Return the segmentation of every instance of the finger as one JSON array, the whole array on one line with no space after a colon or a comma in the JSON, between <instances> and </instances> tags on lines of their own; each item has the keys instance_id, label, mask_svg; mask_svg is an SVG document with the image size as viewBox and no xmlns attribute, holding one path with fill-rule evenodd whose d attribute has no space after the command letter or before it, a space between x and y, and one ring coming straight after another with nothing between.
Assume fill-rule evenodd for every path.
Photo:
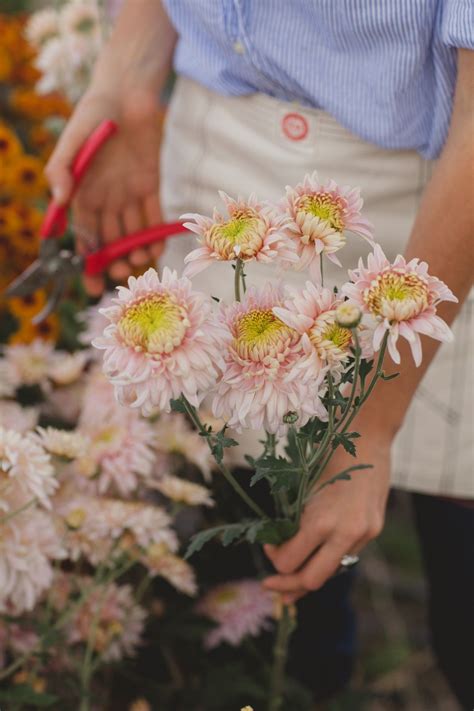
<instances>
[{"instance_id":1,"label":"finger","mask_svg":"<svg viewBox=\"0 0 474 711\"><path fill-rule=\"evenodd\" d=\"M264 588L277 592L291 594L289 595L294 595L305 589L301 573L294 573L296 574L280 575L271 576L264 579L262 584Z\"/></svg>"},{"instance_id":2,"label":"finger","mask_svg":"<svg viewBox=\"0 0 474 711\"><path fill-rule=\"evenodd\" d=\"M166 245L166 241L161 241L151 245L149 249L151 256L155 261L159 259L162 255L165 249Z\"/></svg>"},{"instance_id":3,"label":"finger","mask_svg":"<svg viewBox=\"0 0 474 711\"><path fill-rule=\"evenodd\" d=\"M161 223L162 219L161 210L158 195L151 195L146 197L143 201L143 210L145 219L147 225L155 225Z\"/></svg>"},{"instance_id":4,"label":"finger","mask_svg":"<svg viewBox=\"0 0 474 711\"><path fill-rule=\"evenodd\" d=\"M343 556L349 552L347 545L343 540L335 538L331 538L309 561L301 572L304 590L319 590L327 581L331 577L337 572L340 566ZM351 553L361 549L356 543L351 549Z\"/></svg>"},{"instance_id":5,"label":"finger","mask_svg":"<svg viewBox=\"0 0 474 711\"><path fill-rule=\"evenodd\" d=\"M126 280L131 274L132 270L130 265L127 260L119 259L121 260L117 260L110 265L108 272L112 280L118 282L122 282Z\"/></svg>"},{"instance_id":6,"label":"finger","mask_svg":"<svg viewBox=\"0 0 474 711\"><path fill-rule=\"evenodd\" d=\"M303 525L295 536L285 543L279 546L275 546L268 544L264 546L264 550L278 572L286 574L295 572L304 562L325 540L326 533L323 527Z\"/></svg>"},{"instance_id":7,"label":"finger","mask_svg":"<svg viewBox=\"0 0 474 711\"><path fill-rule=\"evenodd\" d=\"M101 220L101 231L104 242L111 242L121 237L122 230L118 214L110 210L105 210L102 215Z\"/></svg>"},{"instance_id":8,"label":"finger","mask_svg":"<svg viewBox=\"0 0 474 711\"><path fill-rule=\"evenodd\" d=\"M74 229L76 237L75 241L76 253L84 255L96 248L99 240L99 219L97 213L89 210L82 210L77 207L74 211ZM100 296L105 288L104 279L102 275L88 276L84 274L83 281L85 290L90 296L95 297Z\"/></svg>"},{"instance_id":9,"label":"finger","mask_svg":"<svg viewBox=\"0 0 474 711\"><path fill-rule=\"evenodd\" d=\"M285 605L292 605L296 603L300 599L306 595L308 591L304 590L301 590L295 593L286 593L282 595L282 600Z\"/></svg>"},{"instance_id":10,"label":"finger","mask_svg":"<svg viewBox=\"0 0 474 711\"><path fill-rule=\"evenodd\" d=\"M141 210L139 208L138 204L133 202L127 203L122 212L122 220L126 233L128 234L136 232L142 229L144 225L144 221Z\"/></svg>"}]
</instances>

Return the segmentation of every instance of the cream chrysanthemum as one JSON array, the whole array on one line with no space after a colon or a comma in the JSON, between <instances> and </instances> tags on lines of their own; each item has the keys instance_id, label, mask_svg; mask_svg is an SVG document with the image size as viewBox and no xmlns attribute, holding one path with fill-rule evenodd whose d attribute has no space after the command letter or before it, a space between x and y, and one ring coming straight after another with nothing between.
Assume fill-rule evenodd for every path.
<instances>
[{"instance_id":1,"label":"cream chrysanthemum","mask_svg":"<svg viewBox=\"0 0 474 711\"><path fill-rule=\"evenodd\" d=\"M84 351L78 351L74 353L69 353L62 351L55 351L52 356L48 371L48 375L55 385L64 386L69 385L77 381L83 373L88 359L88 354Z\"/></svg>"},{"instance_id":2,"label":"cream chrysanthemum","mask_svg":"<svg viewBox=\"0 0 474 711\"><path fill-rule=\"evenodd\" d=\"M0 427L0 510L9 511L36 499L45 507L50 507L50 497L58 486L52 464L49 456L31 434L23 436L18 432Z\"/></svg>"},{"instance_id":3,"label":"cream chrysanthemum","mask_svg":"<svg viewBox=\"0 0 474 711\"><path fill-rule=\"evenodd\" d=\"M38 339L27 345L10 345L5 348L5 358L11 370L16 385L35 385L46 386L48 382L48 373L54 349L53 345L44 341Z\"/></svg>"},{"instance_id":4,"label":"cream chrysanthemum","mask_svg":"<svg viewBox=\"0 0 474 711\"><path fill-rule=\"evenodd\" d=\"M6 524L0 525L0 612L6 612L17 615L32 609L43 591L50 586L53 575L52 560L64 558L64 551L50 516L44 512L30 508L9 520Z\"/></svg>"},{"instance_id":5,"label":"cream chrysanthemum","mask_svg":"<svg viewBox=\"0 0 474 711\"><path fill-rule=\"evenodd\" d=\"M26 25L25 32L27 38L31 44L38 48L42 46L58 35L59 31L59 13L54 9L49 8L40 10L31 14Z\"/></svg>"},{"instance_id":6,"label":"cream chrysanthemum","mask_svg":"<svg viewBox=\"0 0 474 711\"><path fill-rule=\"evenodd\" d=\"M195 406L199 406L201 400L217 380L221 346L220 329L212 315L212 300L203 294L193 291L190 281L165 267L161 281L153 268L138 278L130 277L127 288L119 286L118 295L112 306L102 311L111 323L105 329L103 337L94 339L93 346L104 350L104 372L115 388L120 403L139 408L145 416L157 410L170 411L170 399L178 399L182 394Z\"/></svg>"},{"instance_id":7,"label":"cream chrysanthemum","mask_svg":"<svg viewBox=\"0 0 474 711\"><path fill-rule=\"evenodd\" d=\"M39 415L37 408L33 407L22 407L18 402L4 400L0 402L0 426L9 429L15 430L21 434L25 434L34 429L37 423Z\"/></svg>"},{"instance_id":8,"label":"cream chrysanthemum","mask_svg":"<svg viewBox=\"0 0 474 711\"><path fill-rule=\"evenodd\" d=\"M153 484L153 488L157 489L165 496L173 501L193 506L203 505L211 507L214 506L214 502L208 489L203 486L172 475L167 474L162 477Z\"/></svg>"},{"instance_id":9,"label":"cream chrysanthemum","mask_svg":"<svg viewBox=\"0 0 474 711\"><path fill-rule=\"evenodd\" d=\"M216 261L230 261L239 259L245 262L255 260L262 263L269 263L279 259L289 262L296 262L297 258L294 245L287 237L285 230L288 220L287 216L279 214L268 204L259 203L255 195L251 195L245 202L241 197L235 200L220 190L219 195L224 203L228 215L222 216L215 208L212 219L195 213L182 215L180 218L193 221L184 223L187 228L197 234L201 246L187 255L185 259L186 268L184 274L190 278Z\"/></svg>"},{"instance_id":10,"label":"cream chrysanthemum","mask_svg":"<svg viewBox=\"0 0 474 711\"><path fill-rule=\"evenodd\" d=\"M85 456L91 441L80 432L61 430L51 427L43 428L38 426L37 431L37 437L42 447L51 454L60 457L71 460Z\"/></svg>"},{"instance_id":11,"label":"cream chrysanthemum","mask_svg":"<svg viewBox=\"0 0 474 711\"><path fill-rule=\"evenodd\" d=\"M165 543L155 543L148 547L148 548L140 558L140 562L146 567L151 575L155 576L159 575L169 582L176 590L190 596L196 595L197 591L197 585L194 572L191 566L184 560L172 552Z\"/></svg>"},{"instance_id":12,"label":"cream chrysanthemum","mask_svg":"<svg viewBox=\"0 0 474 711\"><path fill-rule=\"evenodd\" d=\"M352 232L363 237L373 245L372 225L360 215L363 202L358 188L340 187L331 179L325 184L320 182L316 171L306 175L303 181L294 187L287 186L283 209L291 219L287 230L294 241L299 260L295 267L298 270L308 269L312 278L317 281L321 280L320 267L320 255L323 254L334 263L341 266L335 253L346 244L346 232Z\"/></svg>"},{"instance_id":13,"label":"cream chrysanthemum","mask_svg":"<svg viewBox=\"0 0 474 711\"><path fill-rule=\"evenodd\" d=\"M306 356L304 372L302 376L305 381L309 378L317 378L329 368L333 373L342 371L350 356L353 343L352 333L350 329L342 326L337 322L336 311L341 302L335 298L332 291L307 281L304 289L289 289L289 298L285 300L284 307L274 307L274 313L279 319L299 333Z\"/></svg>"},{"instance_id":14,"label":"cream chrysanthemum","mask_svg":"<svg viewBox=\"0 0 474 711\"><path fill-rule=\"evenodd\" d=\"M238 646L246 635L257 636L264 630L269 628L273 616L274 602L273 594L263 589L260 583L254 580L240 580L219 585L208 592L198 603L196 607L197 612L213 620L218 626L205 637L205 646L210 649L215 647L224 641L233 646Z\"/></svg>"},{"instance_id":15,"label":"cream chrysanthemum","mask_svg":"<svg viewBox=\"0 0 474 711\"><path fill-rule=\"evenodd\" d=\"M436 314L436 307L442 301L458 302L456 298L445 284L437 278L429 275L427 263L415 258L407 262L404 257L398 255L392 265L386 257L381 248L377 244L373 254L369 254L366 268L361 258L357 269L348 271L351 281L342 286L342 292L365 313L369 314L378 322L373 334L373 346L375 351L379 350L385 335L388 331L388 349L393 361L400 364L400 355L397 349L397 341L400 336L406 339L410 345L414 360L417 367L422 361L421 333L440 341L449 342L454 337L448 325Z\"/></svg>"},{"instance_id":16,"label":"cream chrysanthemum","mask_svg":"<svg viewBox=\"0 0 474 711\"><path fill-rule=\"evenodd\" d=\"M73 0L67 4L63 8L60 15L60 22L61 28L64 33L74 33L87 35L100 33L100 12L96 0Z\"/></svg>"},{"instance_id":17,"label":"cream chrysanthemum","mask_svg":"<svg viewBox=\"0 0 474 711\"><path fill-rule=\"evenodd\" d=\"M68 644L88 643L90 639L94 639L93 646L94 650L106 662L119 661L126 656L134 656L141 641L146 615L146 611L135 602L131 585L118 585L113 582L95 589L87 596L82 604L75 608L65 627ZM83 577L79 582L82 589L89 587L93 584L91 578ZM92 628L95 632L92 638Z\"/></svg>"},{"instance_id":18,"label":"cream chrysanthemum","mask_svg":"<svg viewBox=\"0 0 474 711\"><path fill-rule=\"evenodd\" d=\"M308 388L305 376L304 354L300 333L275 315L275 307L283 306L282 290L268 283L262 290L250 288L242 301L221 309L221 320L227 331L224 353L224 369L213 403L214 416L226 418L230 426L239 430L243 428L259 429L263 427L270 433L282 433L287 429L282 419L288 411L298 412L298 425L302 426L313 416L326 417L326 412L318 396L318 387L322 379L322 374L314 377L312 387Z\"/></svg>"}]
</instances>

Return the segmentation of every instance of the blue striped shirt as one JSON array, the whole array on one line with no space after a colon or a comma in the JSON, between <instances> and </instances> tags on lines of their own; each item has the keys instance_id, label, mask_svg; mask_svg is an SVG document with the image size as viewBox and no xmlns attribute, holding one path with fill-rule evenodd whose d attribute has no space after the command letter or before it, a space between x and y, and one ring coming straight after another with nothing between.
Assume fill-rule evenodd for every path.
<instances>
[{"instance_id":1,"label":"blue striped shirt","mask_svg":"<svg viewBox=\"0 0 474 711\"><path fill-rule=\"evenodd\" d=\"M226 96L261 92L288 101L295 101L327 111L350 131L375 144L392 149L414 149L427 158L438 157L446 138L452 106L456 74L456 47L474 48L474 0L165 0L165 5L179 36L175 57L175 70Z\"/></svg>"}]
</instances>

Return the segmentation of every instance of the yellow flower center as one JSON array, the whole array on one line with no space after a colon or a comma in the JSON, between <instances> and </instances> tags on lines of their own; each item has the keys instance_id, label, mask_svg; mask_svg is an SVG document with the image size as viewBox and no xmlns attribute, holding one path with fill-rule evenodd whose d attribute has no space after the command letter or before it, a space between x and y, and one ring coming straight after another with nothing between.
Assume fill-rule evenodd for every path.
<instances>
[{"instance_id":1,"label":"yellow flower center","mask_svg":"<svg viewBox=\"0 0 474 711\"><path fill-rule=\"evenodd\" d=\"M190 324L186 311L176 300L172 294L155 294L145 297L127 308L118 323L118 331L124 343L138 351L143 351L153 355L171 352L180 345Z\"/></svg>"},{"instance_id":2,"label":"yellow flower center","mask_svg":"<svg viewBox=\"0 0 474 711\"><path fill-rule=\"evenodd\" d=\"M308 335L318 354L322 360L326 360L332 362L345 360L349 354L349 349L352 343L352 334L350 329L341 326L336 322L335 317L336 312L332 310L320 315Z\"/></svg>"},{"instance_id":3,"label":"yellow flower center","mask_svg":"<svg viewBox=\"0 0 474 711\"><path fill-rule=\"evenodd\" d=\"M396 271L386 271L378 276L364 292L364 301L374 315L386 318L390 321L404 321L416 316L429 306L429 292L426 282L415 273L407 274L401 274Z\"/></svg>"},{"instance_id":4,"label":"yellow flower center","mask_svg":"<svg viewBox=\"0 0 474 711\"><path fill-rule=\"evenodd\" d=\"M238 596L237 590L230 588L219 591L215 596L215 601L219 604L225 604L233 602Z\"/></svg>"},{"instance_id":5,"label":"yellow flower center","mask_svg":"<svg viewBox=\"0 0 474 711\"><path fill-rule=\"evenodd\" d=\"M247 259L254 257L263 246L263 240L259 228L263 226L261 218L251 209L234 210L232 219L222 223L214 224L209 230L206 236L206 240L209 246L224 260L232 260L236 258Z\"/></svg>"},{"instance_id":6,"label":"yellow flower center","mask_svg":"<svg viewBox=\"0 0 474 711\"><path fill-rule=\"evenodd\" d=\"M298 339L298 334L273 314L272 310L253 309L241 317L236 325L236 335L234 339L234 347L239 356L245 359L252 358L261 359L268 355L275 356L279 354L283 354L287 346Z\"/></svg>"},{"instance_id":7,"label":"yellow flower center","mask_svg":"<svg viewBox=\"0 0 474 711\"><path fill-rule=\"evenodd\" d=\"M303 195L299 200L297 206L299 210L312 215L328 223L336 231L341 233L344 229L344 205L343 200L328 193L321 192L313 195Z\"/></svg>"}]
</instances>

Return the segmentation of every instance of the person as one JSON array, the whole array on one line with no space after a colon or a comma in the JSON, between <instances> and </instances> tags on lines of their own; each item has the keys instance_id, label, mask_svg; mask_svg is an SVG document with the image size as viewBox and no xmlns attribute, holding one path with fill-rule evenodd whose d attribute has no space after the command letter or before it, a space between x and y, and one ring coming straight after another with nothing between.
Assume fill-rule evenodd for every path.
<instances>
[{"instance_id":1,"label":"person","mask_svg":"<svg viewBox=\"0 0 474 711\"><path fill-rule=\"evenodd\" d=\"M474 215L472 196L474 145L474 21L472 0L433 0L429 2L348 0L283 2L236 0L126 0L111 37L97 63L89 89L79 103L46 168L55 200L63 203L71 192L70 162L83 141L103 118L117 119L121 129L99 156L74 198L75 221L83 234L97 234L106 242L160 219L157 190L160 179L163 217L174 220L185 212L211 213L219 188L234 196L255 192L264 198L278 199L285 184L294 184L316 168L322 177L362 187L365 214L375 225L375 237L390 258L401 252L428 261L431 272L448 284L460 303L443 305L439 314L454 326L455 343L441 345L427 338L421 367L416 368L405 349L396 386L376 391L357 421L359 462L372 462L374 469L327 488L307 505L298 534L285 545L264 548L276 571L264 584L282 593L289 602L324 587L345 554L357 553L381 531L390 484L415 492L414 504L431 590L430 611L433 639L438 658L463 708L474 707L471 666L473 657L474 485L472 474L472 382L468 359L474 335L470 326ZM157 161L159 137L155 116L156 103L173 61L177 79L168 113L160 169ZM228 270L219 264L194 280L196 287L223 293L227 290ZM170 240L161 261L181 270L183 259L194 243L188 237ZM364 245L354 237L340 254L345 266L353 266ZM345 452L337 453L327 477L353 463ZM123 260L111 266L111 277L123 280L132 266ZM104 286L102 277L87 278L88 292L98 295ZM144 249L131 254L131 265L144 264L151 256ZM249 268L249 280L265 278L265 267ZM328 283L345 279L342 271L327 273Z\"/></svg>"}]
</instances>

